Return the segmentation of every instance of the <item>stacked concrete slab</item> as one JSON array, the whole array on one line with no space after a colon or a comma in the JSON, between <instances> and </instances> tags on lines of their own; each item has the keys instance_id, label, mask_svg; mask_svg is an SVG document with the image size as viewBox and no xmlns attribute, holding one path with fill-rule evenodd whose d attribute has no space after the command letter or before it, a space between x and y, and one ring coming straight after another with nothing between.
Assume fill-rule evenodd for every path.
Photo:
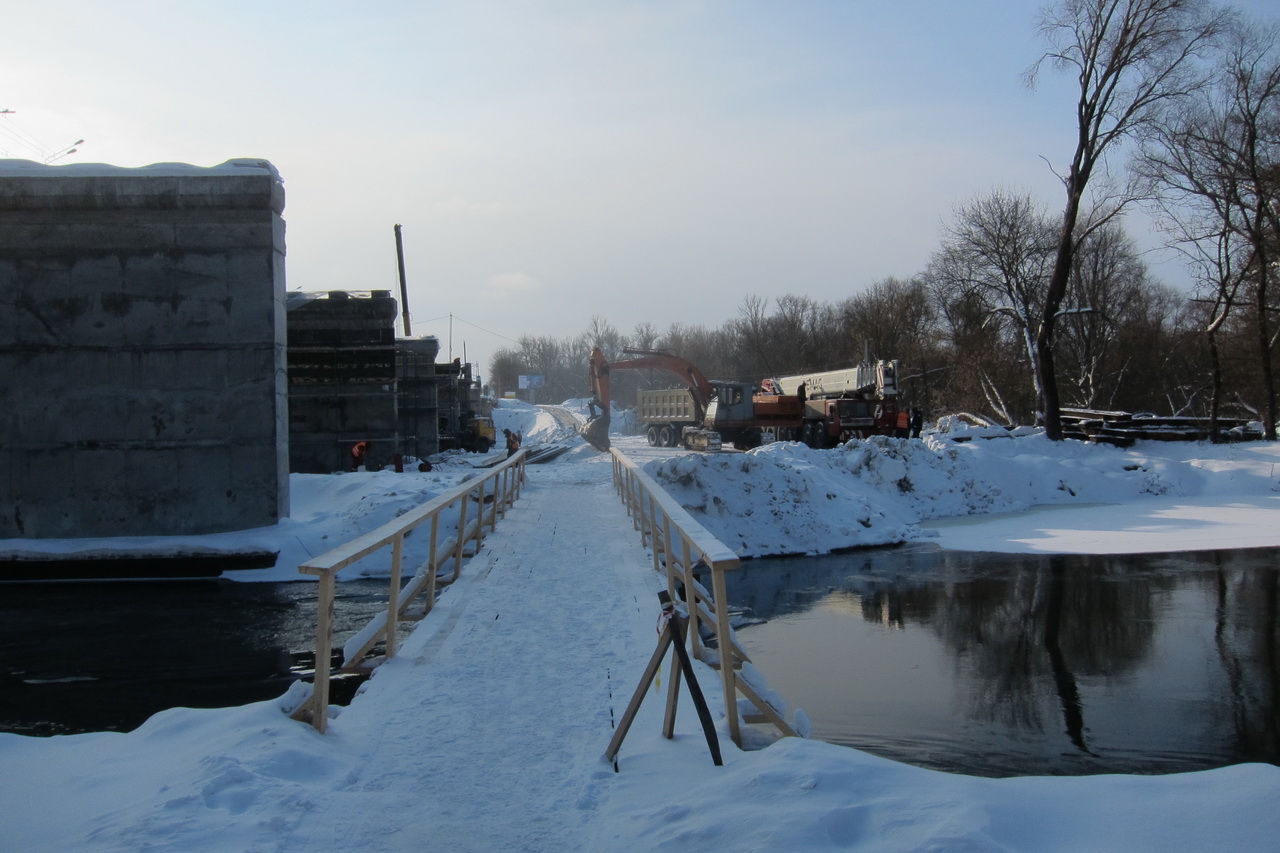
<instances>
[{"instance_id":1,"label":"stacked concrete slab","mask_svg":"<svg viewBox=\"0 0 1280 853\"><path fill-rule=\"evenodd\" d=\"M440 409L439 386L441 382L436 361L439 350L439 342L434 336L400 340L397 349L397 366L399 421L401 437L406 454L423 460L440 450L440 425L442 420L447 421Z\"/></svg>"},{"instance_id":2,"label":"stacked concrete slab","mask_svg":"<svg viewBox=\"0 0 1280 853\"><path fill-rule=\"evenodd\" d=\"M395 321L399 307L388 291L377 290L361 296L348 291L288 294L288 366L290 421L290 470L300 473L327 473L351 469L358 462L372 469L388 466L400 451L397 417ZM359 460L351 453L356 444L366 448Z\"/></svg>"},{"instance_id":3,"label":"stacked concrete slab","mask_svg":"<svg viewBox=\"0 0 1280 853\"><path fill-rule=\"evenodd\" d=\"M42 166L22 161L0 161L0 539L202 534L271 525L288 512L288 472L283 189L275 168L263 161L231 161L213 169L177 165L130 169L101 166Z\"/></svg>"}]
</instances>

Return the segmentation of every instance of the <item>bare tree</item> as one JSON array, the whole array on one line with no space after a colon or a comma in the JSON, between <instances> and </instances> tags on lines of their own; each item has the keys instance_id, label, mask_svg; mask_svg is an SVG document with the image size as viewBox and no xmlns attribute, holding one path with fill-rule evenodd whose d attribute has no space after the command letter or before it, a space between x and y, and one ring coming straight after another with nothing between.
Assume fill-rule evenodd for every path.
<instances>
[{"instance_id":1,"label":"bare tree","mask_svg":"<svg viewBox=\"0 0 1280 853\"><path fill-rule=\"evenodd\" d=\"M1070 390L1072 404L1084 408L1114 407L1122 391L1124 374L1143 353L1122 348L1130 322L1142 322L1148 318L1147 308L1155 298L1145 265L1117 221L1095 231L1081 246L1080 255L1072 269L1068 302L1074 308L1062 312L1063 322L1058 344L1062 372Z\"/></svg>"},{"instance_id":2,"label":"bare tree","mask_svg":"<svg viewBox=\"0 0 1280 853\"><path fill-rule=\"evenodd\" d=\"M1132 190L1111 188L1112 192L1092 207L1100 214L1083 223L1079 219L1085 192L1108 152L1127 138L1148 128L1166 102L1183 97L1200 86L1195 64L1220 29L1226 13L1212 11L1204 0L1062 0L1042 14L1041 31L1050 47L1027 74L1033 84L1043 63L1073 73L1078 84L1075 149L1066 173L1060 175L1066 194L1055 258L1036 339L1036 367L1044 403L1044 425L1049 439L1061 440L1062 428L1053 347L1059 312L1068 290L1072 266L1082 241L1134 198Z\"/></svg>"},{"instance_id":3,"label":"bare tree","mask_svg":"<svg viewBox=\"0 0 1280 853\"><path fill-rule=\"evenodd\" d=\"M1253 297L1256 350L1262 380L1265 438L1276 439L1277 401L1273 364L1276 340L1269 315L1274 309L1271 285L1280 251L1280 68L1280 51L1277 30L1241 26L1235 31L1218 80L1222 107L1218 147L1220 161L1236 174L1229 202L1236 210L1239 231L1250 249L1243 275Z\"/></svg>"},{"instance_id":4,"label":"bare tree","mask_svg":"<svg viewBox=\"0 0 1280 853\"><path fill-rule=\"evenodd\" d=\"M779 373L781 360L774 337L773 323L768 313L768 300L758 295L750 294L745 296L739 310L740 317L730 322L730 330L736 340L739 362L745 371L761 378Z\"/></svg>"},{"instance_id":5,"label":"bare tree","mask_svg":"<svg viewBox=\"0 0 1280 853\"><path fill-rule=\"evenodd\" d=\"M652 349L659 335L655 326L648 322L638 322L626 342L629 347L637 349L647 350Z\"/></svg>"},{"instance_id":6,"label":"bare tree","mask_svg":"<svg viewBox=\"0 0 1280 853\"><path fill-rule=\"evenodd\" d=\"M492 393L501 397L506 391L515 391L518 387L518 377L522 374L527 373L527 369L523 362L519 352L511 348L502 348L495 352L489 361L488 366Z\"/></svg>"},{"instance_id":7,"label":"bare tree","mask_svg":"<svg viewBox=\"0 0 1280 853\"><path fill-rule=\"evenodd\" d=\"M945 359L938 347L938 328L936 306L921 278L902 279L890 277L875 283L869 288L841 302L838 307L846 339L865 342L865 352L873 359L897 359L901 368L897 378L906 402L913 406L932 411L935 401L931 392L933 373L941 368Z\"/></svg>"},{"instance_id":8,"label":"bare tree","mask_svg":"<svg viewBox=\"0 0 1280 853\"><path fill-rule=\"evenodd\" d=\"M585 353L589 353L591 349L597 347L607 353L614 353L622 348L624 341L623 337L612 323L600 315L593 315L590 320L589 326L584 334L583 349ZM584 354L584 364L586 358Z\"/></svg>"},{"instance_id":9,"label":"bare tree","mask_svg":"<svg viewBox=\"0 0 1280 853\"><path fill-rule=\"evenodd\" d=\"M1280 50L1276 28L1258 28L1236 21L1212 82L1192 101L1167 112L1165 123L1146 140L1138 165L1161 188L1160 207L1175 238L1197 276L1203 301L1212 307L1205 319L1211 369L1211 428L1215 436L1224 388L1220 339L1246 294L1252 295L1255 362L1260 374L1266 436L1274 441L1277 416L1273 361L1277 339L1270 320L1274 298L1271 287L1278 250L1280 191Z\"/></svg>"},{"instance_id":10,"label":"bare tree","mask_svg":"<svg viewBox=\"0 0 1280 853\"><path fill-rule=\"evenodd\" d=\"M1053 224L1028 195L998 190L959 207L945 233L943 244L931 260L928 276L936 295L945 302L978 310L981 327L1018 344L1024 357L1018 360L1030 378L1035 404L1043 398L1039 371L1035 368L1037 352L1036 344L1053 247ZM1011 419L1022 406L1008 404L1008 389L1000 391L1001 382L992 378L1005 370L988 371L984 395L1003 420Z\"/></svg>"}]
</instances>

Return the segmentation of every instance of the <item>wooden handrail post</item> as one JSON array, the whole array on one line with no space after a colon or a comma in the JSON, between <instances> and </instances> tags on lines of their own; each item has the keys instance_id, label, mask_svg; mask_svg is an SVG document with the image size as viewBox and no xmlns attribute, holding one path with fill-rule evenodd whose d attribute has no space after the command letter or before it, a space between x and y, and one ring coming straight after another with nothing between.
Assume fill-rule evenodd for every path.
<instances>
[{"instance_id":1,"label":"wooden handrail post","mask_svg":"<svg viewBox=\"0 0 1280 853\"><path fill-rule=\"evenodd\" d=\"M484 501L485 493L485 485L483 481L478 485L476 527L473 539L477 552L483 544L484 528L486 523L485 516L485 505Z\"/></svg>"},{"instance_id":2,"label":"wooden handrail post","mask_svg":"<svg viewBox=\"0 0 1280 853\"><path fill-rule=\"evenodd\" d=\"M317 633L315 655L312 722L313 727L321 734L326 732L330 687L330 671L332 652L332 631L335 596L335 572L324 571L319 574L317 588L318 599L317 608Z\"/></svg>"},{"instance_id":3,"label":"wooden handrail post","mask_svg":"<svg viewBox=\"0 0 1280 853\"><path fill-rule=\"evenodd\" d=\"M429 613L433 607L436 599L438 563L436 558L438 544L439 514L432 516L430 528L429 549L426 565L429 576L427 580L427 586L424 613Z\"/></svg>"},{"instance_id":4,"label":"wooden handrail post","mask_svg":"<svg viewBox=\"0 0 1280 853\"><path fill-rule=\"evenodd\" d=\"M741 744L740 724L735 687L736 683L726 587L723 569L713 563L711 569L716 618L717 622L716 629L720 662L720 671L724 694L726 714L729 725L731 737L736 744Z\"/></svg>"},{"instance_id":5,"label":"wooden handrail post","mask_svg":"<svg viewBox=\"0 0 1280 853\"><path fill-rule=\"evenodd\" d=\"M465 532L468 506L470 502L470 492L468 491L462 495L460 501L459 518L457 530L455 552L455 573L459 571L462 563L463 551L464 544L467 539Z\"/></svg>"},{"instance_id":6,"label":"wooden handrail post","mask_svg":"<svg viewBox=\"0 0 1280 853\"><path fill-rule=\"evenodd\" d=\"M681 563L689 617L691 644L695 658L702 653L702 644L700 632L700 621L699 598L692 560L692 551L689 541L682 537L681 541L682 555Z\"/></svg>"},{"instance_id":7,"label":"wooden handrail post","mask_svg":"<svg viewBox=\"0 0 1280 853\"><path fill-rule=\"evenodd\" d=\"M647 495L641 494L638 506L638 511L636 517L639 531L641 535L641 543L645 548L651 544L652 524L649 515L651 511L651 504Z\"/></svg>"},{"instance_id":8,"label":"wooden handrail post","mask_svg":"<svg viewBox=\"0 0 1280 853\"><path fill-rule=\"evenodd\" d=\"M670 592L674 597L675 591L673 582L676 577L676 573L678 566L675 557L672 529L672 523L669 515L663 513L662 517L663 523L662 530L663 560L669 580ZM683 541L683 536L679 536L680 540Z\"/></svg>"},{"instance_id":9,"label":"wooden handrail post","mask_svg":"<svg viewBox=\"0 0 1280 853\"><path fill-rule=\"evenodd\" d=\"M492 502L490 514L490 533L496 530L499 513L503 505L503 498L499 487L501 477L494 477L492 480L493 489L492 496Z\"/></svg>"},{"instance_id":10,"label":"wooden handrail post","mask_svg":"<svg viewBox=\"0 0 1280 853\"><path fill-rule=\"evenodd\" d=\"M404 534L402 534L395 537L393 544L391 572L386 622L385 656L389 659L396 655L398 635L397 637L399 611L399 596L401 584Z\"/></svg>"}]
</instances>

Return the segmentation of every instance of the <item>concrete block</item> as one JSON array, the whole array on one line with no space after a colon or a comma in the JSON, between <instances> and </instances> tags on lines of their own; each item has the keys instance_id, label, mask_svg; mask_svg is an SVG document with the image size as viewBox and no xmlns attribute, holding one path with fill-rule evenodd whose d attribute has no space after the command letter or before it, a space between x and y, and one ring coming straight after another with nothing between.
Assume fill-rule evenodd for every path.
<instances>
[{"instance_id":1,"label":"concrete block","mask_svg":"<svg viewBox=\"0 0 1280 853\"><path fill-rule=\"evenodd\" d=\"M208 533L271 524L287 513L287 403L285 361L283 189L271 165L256 160L207 169L173 165L128 171L111 167L48 167L0 162L0 372L6 401L19 401L0 416L0 468L12 474L0 482L0 538ZM40 470L62 472L56 483L41 476Z\"/></svg>"}]
</instances>

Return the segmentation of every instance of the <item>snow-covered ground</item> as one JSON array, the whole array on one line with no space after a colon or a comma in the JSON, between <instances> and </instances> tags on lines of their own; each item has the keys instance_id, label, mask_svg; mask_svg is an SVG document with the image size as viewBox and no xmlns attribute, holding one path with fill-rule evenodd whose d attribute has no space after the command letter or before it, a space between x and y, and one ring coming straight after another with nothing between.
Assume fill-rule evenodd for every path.
<instances>
[{"instance_id":1,"label":"snow-covered ground","mask_svg":"<svg viewBox=\"0 0 1280 853\"><path fill-rule=\"evenodd\" d=\"M967 550L1120 553L1255 547L1280 544L1275 512L1280 511L1280 445L1259 442L1224 445L1146 442L1130 449L1046 440L1042 435L956 441L951 437L926 436L923 440L876 438L820 452L792 442L766 446L746 454L687 454L651 462L650 472L724 542L744 556L820 552L933 537L943 547Z\"/></svg>"},{"instance_id":2,"label":"snow-covered ground","mask_svg":"<svg viewBox=\"0 0 1280 853\"><path fill-rule=\"evenodd\" d=\"M432 850L432 819L458 818L456 803L474 803L475 836L433 838L448 848L554 850L1274 850L1280 837L1280 768L1255 764L1170 776L983 779L922 770L820 742L787 739L748 753L731 747L720 719L725 767L712 767L686 696L673 742L659 736L661 703L652 692L624 746L620 774L597 759L610 733L598 707L544 725L579 732L578 744L537 743L528 726L486 731L503 746L504 780L519 779L547 812L534 828L523 811L492 806L488 789L454 791L454 786L484 784L485 774L435 778L416 753L432 728L468 727L455 708L489 707L495 684L461 674L439 688L455 706L453 715L407 701L428 671L450 663L453 647L437 638L444 622L461 619L455 631L486 631L501 647L517 646L553 668L604 655L628 692L653 647L653 608L643 606L595 623L600 635L537 629L555 614L582 610L580 566L544 549L520 553L520 568L545 582L506 591L472 571L443 593L440 606L324 737L286 718L278 701L220 710L176 709L158 714L136 731L37 739L0 734L0 850ZM956 442L955 435L914 440L880 439L820 453L792 443L711 455L652 449L637 438L616 436L615 445L637 458L713 532L744 555L811 552L916 539L967 549L1096 553L1280 546L1280 443L1226 445L1143 443L1129 450L1048 442L1037 436ZM235 573L240 580L295 579L298 562L377 524L474 471L464 456L429 473L363 473L293 478L294 516L274 528L186 541L184 548L268 547L281 553L276 569ZM497 426L521 430L527 447L548 441L577 441L575 448L551 464L530 467L526 499L565 532L595 524L576 549L588 558L598 542L630 539L631 556L589 567L592 572L619 571L612 584L638 601L658 585L621 506L611 506L610 465L543 409L505 401L494 414ZM501 595L502 615L467 620L486 594ZM521 680L530 708L543 707L537 678ZM713 710L720 699L716 677L705 669L701 681ZM509 638L515 611L532 610L531 628ZM407 709L389 725L373 711L382 703ZM76 548L120 549L138 543L103 539ZM63 546L12 541L0 545L9 552ZM459 746L458 767L475 760Z\"/></svg>"}]
</instances>

